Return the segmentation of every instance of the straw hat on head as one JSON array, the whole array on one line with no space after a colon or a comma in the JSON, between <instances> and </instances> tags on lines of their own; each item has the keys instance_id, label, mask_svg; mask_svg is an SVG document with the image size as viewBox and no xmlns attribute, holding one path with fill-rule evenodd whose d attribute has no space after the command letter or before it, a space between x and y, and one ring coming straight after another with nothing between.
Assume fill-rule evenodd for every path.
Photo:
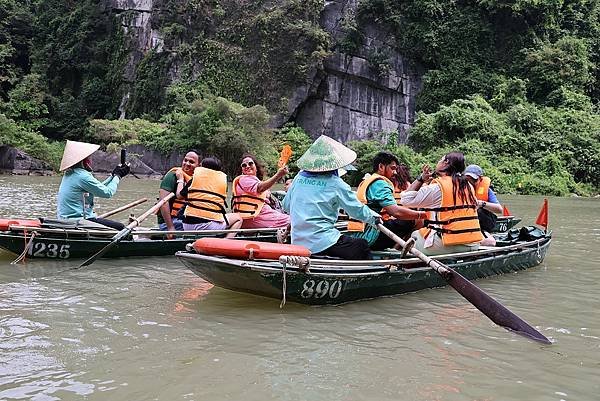
<instances>
[{"instance_id":1,"label":"straw hat on head","mask_svg":"<svg viewBox=\"0 0 600 401\"><path fill-rule=\"evenodd\" d=\"M297 166L302 170L313 172L322 172L336 170L340 168L344 168L354 161L357 156L355 152L342 144L327 136L321 135L297 161Z\"/></svg>"},{"instance_id":2,"label":"straw hat on head","mask_svg":"<svg viewBox=\"0 0 600 401\"><path fill-rule=\"evenodd\" d=\"M60 166L60 172L80 162L92 154L100 148L100 145L98 145L81 142L67 140Z\"/></svg>"}]
</instances>

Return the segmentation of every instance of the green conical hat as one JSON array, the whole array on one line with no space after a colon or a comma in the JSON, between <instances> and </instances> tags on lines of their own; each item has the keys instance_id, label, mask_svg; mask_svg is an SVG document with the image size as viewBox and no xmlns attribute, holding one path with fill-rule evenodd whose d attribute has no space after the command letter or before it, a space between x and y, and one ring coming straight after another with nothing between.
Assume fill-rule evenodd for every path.
<instances>
[{"instance_id":1,"label":"green conical hat","mask_svg":"<svg viewBox=\"0 0 600 401\"><path fill-rule=\"evenodd\" d=\"M335 170L348 165L354 161L357 156L355 152L342 144L327 136L321 135L297 161L297 165L300 169L311 172L321 172Z\"/></svg>"}]
</instances>

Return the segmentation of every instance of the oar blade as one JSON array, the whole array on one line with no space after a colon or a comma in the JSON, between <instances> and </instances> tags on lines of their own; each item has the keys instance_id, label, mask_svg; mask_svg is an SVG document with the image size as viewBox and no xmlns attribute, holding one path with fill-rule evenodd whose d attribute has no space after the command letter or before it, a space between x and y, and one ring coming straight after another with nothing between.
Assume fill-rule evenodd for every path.
<instances>
[{"instance_id":1,"label":"oar blade","mask_svg":"<svg viewBox=\"0 0 600 401\"><path fill-rule=\"evenodd\" d=\"M104 247L81 264L77 267L79 268L87 266L91 264L96 260L103 256L105 254L117 244L125 237L131 232L131 229L126 228L114 236L111 242Z\"/></svg>"},{"instance_id":2,"label":"oar blade","mask_svg":"<svg viewBox=\"0 0 600 401\"><path fill-rule=\"evenodd\" d=\"M522 319L501 304L459 273L453 270L444 277L452 287L497 325L504 327L506 329L534 340L547 344L551 344L550 340Z\"/></svg>"}]
</instances>

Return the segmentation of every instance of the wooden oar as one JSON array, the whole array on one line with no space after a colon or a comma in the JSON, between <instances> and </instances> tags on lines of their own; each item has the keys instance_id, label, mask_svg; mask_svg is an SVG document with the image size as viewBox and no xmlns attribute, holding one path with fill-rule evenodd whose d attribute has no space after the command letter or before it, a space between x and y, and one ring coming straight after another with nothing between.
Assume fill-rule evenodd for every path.
<instances>
[{"instance_id":1,"label":"wooden oar","mask_svg":"<svg viewBox=\"0 0 600 401\"><path fill-rule=\"evenodd\" d=\"M147 198L142 198L137 200L110 211L107 212L97 216L99 218L105 218L121 212L138 205L147 201Z\"/></svg>"},{"instance_id":2,"label":"wooden oar","mask_svg":"<svg viewBox=\"0 0 600 401\"><path fill-rule=\"evenodd\" d=\"M147 211L128 225L122 230L113 237L110 243L89 258L77 267L79 268L90 265L92 263L103 255L109 250L117 244L124 238L131 233L131 231L150 215L156 213L161 206L175 196L175 194L171 192L166 196L159 201L152 207Z\"/></svg>"},{"instance_id":3,"label":"wooden oar","mask_svg":"<svg viewBox=\"0 0 600 401\"><path fill-rule=\"evenodd\" d=\"M424 262L439 274L458 292L466 299L489 318L496 324L516 333L540 342L547 344L552 344L546 337L519 317L513 313L459 273L442 263L429 257L413 247L411 247L409 252ZM398 244L404 248L407 243L391 231L381 224L378 224L378 229Z\"/></svg>"}]
</instances>

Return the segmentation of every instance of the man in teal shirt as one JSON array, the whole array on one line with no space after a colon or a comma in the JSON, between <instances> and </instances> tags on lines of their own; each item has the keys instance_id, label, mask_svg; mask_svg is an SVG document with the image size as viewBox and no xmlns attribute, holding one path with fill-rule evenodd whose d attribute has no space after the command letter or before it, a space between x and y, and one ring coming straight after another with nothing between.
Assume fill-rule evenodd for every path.
<instances>
[{"instance_id":1,"label":"man in teal shirt","mask_svg":"<svg viewBox=\"0 0 600 401\"><path fill-rule=\"evenodd\" d=\"M397 204L396 200L393 195L394 187L391 180L396 173L399 160L392 154L388 152L378 152L374 158L372 174L368 175L359 185L357 189L357 198L371 209L381 214L384 221L383 225L401 237L407 237L416 229L422 226L422 219L426 218L426 213L412 210ZM365 239L372 250L381 250L394 247L395 242L376 228L359 222L350 222L348 228L352 236Z\"/></svg>"},{"instance_id":2,"label":"man in teal shirt","mask_svg":"<svg viewBox=\"0 0 600 401\"><path fill-rule=\"evenodd\" d=\"M130 171L128 164L116 166L112 175L102 182L93 177L91 173L91 165L90 156L100 147L97 145L74 141L67 141L60 168L60 172L65 170L58 192L57 215L58 219L86 219L119 230L124 228L123 224L109 219L97 218L93 210L94 202L94 196L109 198L115 194L121 178L127 175Z\"/></svg>"},{"instance_id":3,"label":"man in teal shirt","mask_svg":"<svg viewBox=\"0 0 600 401\"><path fill-rule=\"evenodd\" d=\"M350 237L341 233L334 226L338 218L339 209L343 209L353 218L375 225L379 220L379 215L358 201L354 192L338 175L338 169L352 163L356 158L355 152L329 137L321 135L297 162L298 167L302 170L295 178L283 201L283 208L291 216L291 239L293 244L305 246L314 254L339 257L345 259L366 259L371 257L367 242L363 239Z\"/></svg>"}]
</instances>

